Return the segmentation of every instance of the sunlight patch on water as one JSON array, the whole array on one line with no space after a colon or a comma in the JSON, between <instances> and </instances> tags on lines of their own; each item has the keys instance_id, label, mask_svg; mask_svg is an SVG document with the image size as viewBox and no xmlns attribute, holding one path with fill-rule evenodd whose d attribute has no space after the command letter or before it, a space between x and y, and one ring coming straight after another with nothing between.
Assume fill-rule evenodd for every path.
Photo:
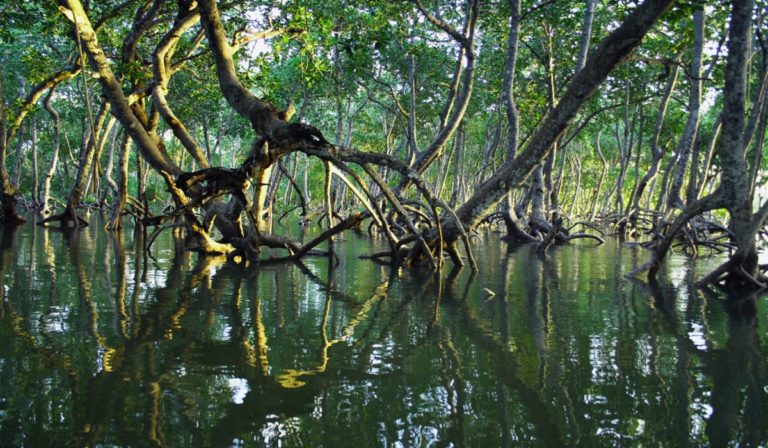
<instances>
[{"instance_id":1,"label":"sunlight patch on water","mask_svg":"<svg viewBox=\"0 0 768 448\"><path fill-rule=\"evenodd\" d=\"M228 381L228 386L232 394L232 402L236 404L242 404L246 395L251 390L246 379L238 378L229 378Z\"/></svg>"},{"instance_id":2,"label":"sunlight patch on water","mask_svg":"<svg viewBox=\"0 0 768 448\"><path fill-rule=\"evenodd\" d=\"M704 434L706 431L707 421L713 413L713 409L712 406L697 399L690 406L692 412L690 419L691 434L697 434L695 435Z\"/></svg>"},{"instance_id":3,"label":"sunlight patch on water","mask_svg":"<svg viewBox=\"0 0 768 448\"><path fill-rule=\"evenodd\" d=\"M154 269L147 272L146 282L146 286L151 289L157 289L164 288L166 284L167 280L167 271L159 269Z\"/></svg>"},{"instance_id":4,"label":"sunlight patch on water","mask_svg":"<svg viewBox=\"0 0 768 448\"><path fill-rule=\"evenodd\" d=\"M368 358L368 367L366 370L367 373L373 375L380 375L393 372L395 366L391 363L395 346L390 342L372 344L371 348L371 352Z\"/></svg>"},{"instance_id":5,"label":"sunlight patch on water","mask_svg":"<svg viewBox=\"0 0 768 448\"><path fill-rule=\"evenodd\" d=\"M651 366L651 359L653 355L653 348L651 344L647 338L642 338L637 341L637 346L638 354L636 362L636 366L638 370L642 372L645 376L651 375L652 371Z\"/></svg>"},{"instance_id":6,"label":"sunlight patch on water","mask_svg":"<svg viewBox=\"0 0 768 448\"><path fill-rule=\"evenodd\" d=\"M583 399L584 403L588 405L605 405L608 401L607 397L600 395L586 394ZM589 414L585 414L585 418L589 418Z\"/></svg>"},{"instance_id":7,"label":"sunlight patch on water","mask_svg":"<svg viewBox=\"0 0 768 448\"><path fill-rule=\"evenodd\" d=\"M315 420L321 420L323 416L323 396L321 395L314 396L313 409L310 415Z\"/></svg>"},{"instance_id":8,"label":"sunlight patch on water","mask_svg":"<svg viewBox=\"0 0 768 448\"><path fill-rule=\"evenodd\" d=\"M685 287L688 273L688 268L685 264L685 258L673 256L669 258L667 262L669 266L668 273L668 277L673 286L677 289Z\"/></svg>"},{"instance_id":9,"label":"sunlight patch on water","mask_svg":"<svg viewBox=\"0 0 768 448\"><path fill-rule=\"evenodd\" d=\"M61 333L69 331L69 326L68 322L71 309L68 307L51 306L49 309L49 313L41 316L41 320L44 332L49 333Z\"/></svg>"},{"instance_id":10,"label":"sunlight patch on water","mask_svg":"<svg viewBox=\"0 0 768 448\"><path fill-rule=\"evenodd\" d=\"M691 330L687 334L690 341L695 345L697 349L704 351L708 350L707 349L707 343L704 331L704 327L702 325L695 322L691 322Z\"/></svg>"},{"instance_id":11,"label":"sunlight patch on water","mask_svg":"<svg viewBox=\"0 0 768 448\"><path fill-rule=\"evenodd\" d=\"M296 417L285 418L281 420L278 415L267 415L267 421L262 427L260 432L265 446L302 446L299 435L301 430L301 421Z\"/></svg>"},{"instance_id":12,"label":"sunlight patch on water","mask_svg":"<svg viewBox=\"0 0 768 448\"><path fill-rule=\"evenodd\" d=\"M590 353L589 357L592 368L591 371L594 384L603 384L610 383L618 371L618 367L615 362L616 353L615 352L615 341L607 341L604 336L598 335L594 335L590 337Z\"/></svg>"}]
</instances>

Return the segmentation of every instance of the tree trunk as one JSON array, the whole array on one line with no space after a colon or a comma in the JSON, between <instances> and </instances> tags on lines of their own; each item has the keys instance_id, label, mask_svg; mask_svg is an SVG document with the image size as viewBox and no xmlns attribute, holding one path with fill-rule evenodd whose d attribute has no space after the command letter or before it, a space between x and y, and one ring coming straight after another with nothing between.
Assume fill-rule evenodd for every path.
<instances>
[{"instance_id":1,"label":"tree trunk","mask_svg":"<svg viewBox=\"0 0 768 448\"><path fill-rule=\"evenodd\" d=\"M756 230L753 226L752 217L752 199L749 195L750 189L744 149L745 140L744 135L746 83L746 65L750 44L753 0L733 0L732 5L732 12L729 31L728 52L724 93L723 128L717 151L722 166L721 187L724 193L724 200L731 219L730 227L738 249L731 257L737 267L731 270L731 276L740 283L744 282L744 276L755 277L757 272Z\"/></svg>"},{"instance_id":2,"label":"tree trunk","mask_svg":"<svg viewBox=\"0 0 768 448\"><path fill-rule=\"evenodd\" d=\"M112 135L107 157L107 163L104 172L107 184L112 192L114 198L113 202L117 202L119 188L113 177L113 172L115 164L115 148L117 145L118 133L116 130ZM108 189L105 188L99 199L99 203L105 203Z\"/></svg>"},{"instance_id":3,"label":"tree trunk","mask_svg":"<svg viewBox=\"0 0 768 448\"><path fill-rule=\"evenodd\" d=\"M698 132L700 117L700 112L702 89L702 81L701 77L702 67L702 58L704 42L704 9L700 6L694 13L694 39L693 56L690 68L689 79L690 84L689 113L685 128L677 149L677 166L667 198L667 209L671 210L675 208L681 209L684 205L680 195L691 152Z\"/></svg>"},{"instance_id":4,"label":"tree trunk","mask_svg":"<svg viewBox=\"0 0 768 448\"><path fill-rule=\"evenodd\" d=\"M184 125L176 116L167 101L166 96L171 73L174 68L169 66L166 62L170 62L180 39L184 33L199 21L199 15L195 12L189 12L180 8L178 15L173 25L173 29L164 36L153 53L154 62L153 66L155 86L152 92L153 103L162 117L185 148L195 160L201 169L210 167L209 158L197 144L192 136Z\"/></svg>"},{"instance_id":5,"label":"tree trunk","mask_svg":"<svg viewBox=\"0 0 768 448\"><path fill-rule=\"evenodd\" d=\"M558 137L551 146L550 151L543 164L543 192L545 200L543 204L544 221L547 217L550 213L556 212L559 206L558 201L557 192L553 184L553 171L556 160L559 155L559 144L560 138ZM545 32L547 36L547 45L545 61L547 80L547 85L549 114L551 113L557 105L555 74L555 64L552 37L554 30L547 26ZM543 220L534 213L533 223L545 224ZM536 205L536 194L538 194L538 188L534 192L534 205Z\"/></svg>"},{"instance_id":6,"label":"tree trunk","mask_svg":"<svg viewBox=\"0 0 768 448\"><path fill-rule=\"evenodd\" d=\"M640 201L649 182L654 179L658 171L659 165L666 151L666 147L660 146L659 141L670 99L677 83L679 68L678 64L673 64L672 71L668 76L668 81L665 88L663 97L660 102L655 124L651 140L650 151L651 149L651 161L647 171L638 184L634 198L633 208L636 216L640 213Z\"/></svg>"},{"instance_id":7,"label":"tree trunk","mask_svg":"<svg viewBox=\"0 0 768 448\"><path fill-rule=\"evenodd\" d=\"M157 170L161 170L176 175L181 172L168 155L157 135L148 131L141 119L147 120L146 116L140 117L136 115L138 108L132 108L119 82L112 71L108 60L103 50L97 42L96 34L79 0L58 0L62 11L75 25L75 30L79 37L91 63L98 76L98 80L102 87L102 91L107 100L111 104L114 115L129 134L146 160Z\"/></svg>"},{"instance_id":8,"label":"tree trunk","mask_svg":"<svg viewBox=\"0 0 768 448\"><path fill-rule=\"evenodd\" d=\"M602 188L604 180L607 170L607 161L602 152L600 145L601 145L600 140L601 135L599 131L596 140L595 145L595 149L601 161L601 173L598 182L597 187L594 192L592 203L589 214L589 220L592 221L594 220L597 211L597 206Z\"/></svg>"},{"instance_id":9,"label":"tree trunk","mask_svg":"<svg viewBox=\"0 0 768 448\"><path fill-rule=\"evenodd\" d=\"M744 125L745 121L746 71L747 56L750 48L751 23L753 0L733 0L728 35L728 54L723 95L724 105L721 115L722 125L722 134L718 140L716 152L722 169L720 186L714 193L691 204L681 212L655 251L653 259L635 271L649 268L649 278L655 276L678 230L690 219L708 210L726 208L731 219L730 227L737 249L724 264L701 280L700 284L715 281L725 275L728 283L736 290L765 288L758 280L758 260L756 246L756 233L768 213L768 204L764 205L756 216L752 215L752 199L749 195L750 188L744 148L745 142Z\"/></svg>"},{"instance_id":10,"label":"tree trunk","mask_svg":"<svg viewBox=\"0 0 768 448\"><path fill-rule=\"evenodd\" d=\"M13 187L17 192L19 189L23 161L26 157L25 150L25 145L23 145L23 140L20 139L18 147L15 153L15 162L13 170ZM23 137L26 127L19 127L19 135Z\"/></svg>"},{"instance_id":11,"label":"tree trunk","mask_svg":"<svg viewBox=\"0 0 768 448\"><path fill-rule=\"evenodd\" d=\"M128 170L131 141L127 133L124 132L120 146L119 152L118 171L118 176L112 213L109 221L106 226L106 230L118 230L122 228L123 224L123 212L125 211L128 195L128 179L129 175Z\"/></svg>"},{"instance_id":12,"label":"tree trunk","mask_svg":"<svg viewBox=\"0 0 768 448\"><path fill-rule=\"evenodd\" d=\"M39 189L38 153L36 120L32 118L30 126L31 134L31 141L32 145L31 149L32 153L33 173L33 192L32 197L34 206L37 207L40 202Z\"/></svg>"},{"instance_id":13,"label":"tree trunk","mask_svg":"<svg viewBox=\"0 0 768 448\"><path fill-rule=\"evenodd\" d=\"M505 145L506 150L505 163L513 160L517 152L519 136L520 118L514 95L515 72L518 52L521 12L521 0L510 0L511 15L510 20L510 30L507 43L507 49L502 92L507 121L507 131ZM533 237L526 232L515 211L511 192L509 192L502 206L502 215L507 231L507 237L513 240L524 241L536 241Z\"/></svg>"},{"instance_id":14,"label":"tree trunk","mask_svg":"<svg viewBox=\"0 0 768 448\"><path fill-rule=\"evenodd\" d=\"M51 181L56 171L59 159L60 135L60 118L58 113L53 107L51 103L54 93L54 89L51 89L45 99L44 106L46 110L50 115L53 121L53 138L52 136L53 148L50 166L44 177L43 195L41 202L40 214L44 218L53 213L53 208L49 208Z\"/></svg>"},{"instance_id":15,"label":"tree trunk","mask_svg":"<svg viewBox=\"0 0 768 448\"><path fill-rule=\"evenodd\" d=\"M97 147L100 143L104 126L104 122L107 118L110 108L110 103L104 101L96 118L96 122L85 145L82 149L79 159L79 164L76 178L71 190L67 205L61 220L62 226L69 227L78 227L80 222L76 215L76 211L80 204L86 192L87 184Z\"/></svg>"},{"instance_id":16,"label":"tree trunk","mask_svg":"<svg viewBox=\"0 0 768 448\"><path fill-rule=\"evenodd\" d=\"M572 121L582 106L591 96L608 75L639 43L660 16L671 4L673 0L647 0L628 15L624 22L604 39L598 47L588 58L586 65L572 80L557 106L544 120L531 137L525 151L503 166L487 181L480 186L469 200L455 211L464 226L471 228L475 226L481 221L488 211L497 205L511 189L519 186L527 179L539 163L546 158L552 146L566 128ZM444 231L448 239L458 237L459 230L447 222Z\"/></svg>"},{"instance_id":17,"label":"tree trunk","mask_svg":"<svg viewBox=\"0 0 768 448\"><path fill-rule=\"evenodd\" d=\"M10 140L6 132L5 119L5 106L3 92L2 76L0 76L0 189L0 222L4 225L15 225L25 221L17 212L15 203L16 191L11 182L5 164L7 152L7 146Z\"/></svg>"},{"instance_id":18,"label":"tree trunk","mask_svg":"<svg viewBox=\"0 0 768 448\"><path fill-rule=\"evenodd\" d=\"M432 16L421 3L421 0L415 0L418 7L428 20L449 34L460 46L457 57L456 68L446 104L441 115L441 127L427 149L422 153L418 154L418 158L412 164L417 173L422 174L443 152L445 145L455 133L462 121L470 101L472 95L474 84L475 56L473 47L474 43L475 31L479 13L479 0L467 0L465 5L464 28L460 33L439 18ZM408 180L404 179L398 189L404 189L408 184ZM462 79L460 90L458 88L459 79ZM412 69L416 69L412 59ZM412 73L411 80L416 76ZM415 145L415 133L413 143Z\"/></svg>"},{"instance_id":19,"label":"tree trunk","mask_svg":"<svg viewBox=\"0 0 768 448\"><path fill-rule=\"evenodd\" d=\"M586 0L586 8L584 21L582 30L579 54L577 61L577 65L576 72L580 71L586 63L591 35L593 17L596 0Z\"/></svg>"}]
</instances>

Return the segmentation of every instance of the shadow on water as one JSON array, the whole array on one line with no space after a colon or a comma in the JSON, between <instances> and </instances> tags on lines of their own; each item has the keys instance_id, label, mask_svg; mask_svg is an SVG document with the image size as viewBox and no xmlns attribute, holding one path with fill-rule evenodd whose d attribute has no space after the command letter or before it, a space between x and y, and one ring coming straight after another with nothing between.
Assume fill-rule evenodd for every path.
<instances>
[{"instance_id":1,"label":"shadow on water","mask_svg":"<svg viewBox=\"0 0 768 448\"><path fill-rule=\"evenodd\" d=\"M561 247L542 259L532 246L507 247L490 234L478 249L482 269L476 274L458 268L440 275L417 269L398 269L356 259L358 254L370 250L371 241L352 236L336 245L337 258L313 258L300 263L244 268L219 259L179 251L171 234L154 241L152 257L145 254L146 232L136 231L104 235L98 228L64 233L24 227L14 231L0 230L0 277L3 281L0 314L0 446L41 445L223 446L249 444L272 446L493 446L760 445L768 442L768 333L760 322L768 318L765 300L754 296L738 298L692 288L693 268L683 259L673 259L668 276L660 283L634 284L621 277L643 259L642 254L613 243L600 247Z\"/></svg>"}]
</instances>

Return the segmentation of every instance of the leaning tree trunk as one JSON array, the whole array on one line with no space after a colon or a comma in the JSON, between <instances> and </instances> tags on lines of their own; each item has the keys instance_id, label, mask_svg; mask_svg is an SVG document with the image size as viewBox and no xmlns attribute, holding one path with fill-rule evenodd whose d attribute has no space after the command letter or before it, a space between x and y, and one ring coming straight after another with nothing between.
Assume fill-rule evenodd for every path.
<instances>
[{"instance_id":1,"label":"leaning tree trunk","mask_svg":"<svg viewBox=\"0 0 768 448\"><path fill-rule=\"evenodd\" d=\"M675 87L678 78L679 66L675 63L672 68L672 72L668 76L668 81L665 88L664 94L660 102L650 146L652 160L648 169L643 177L639 182L635 193L633 207L635 218L639 217L640 209L640 202L647 186L649 182L654 179L658 171L660 162L666 152L666 148L659 145L659 140L661 133L669 102Z\"/></svg>"},{"instance_id":2,"label":"leaning tree trunk","mask_svg":"<svg viewBox=\"0 0 768 448\"><path fill-rule=\"evenodd\" d=\"M77 216L77 210L86 191L89 176L91 172L95 154L102 138L102 133L105 121L110 109L109 103L105 101L102 105L93 128L92 129L86 145L82 148L79 160L78 170L65 210L60 218L62 227L77 227L88 224Z\"/></svg>"},{"instance_id":3,"label":"leaning tree trunk","mask_svg":"<svg viewBox=\"0 0 768 448\"><path fill-rule=\"evenodd\" d=\"M677 166L667 198L667 210L680 209L685 205L680 195L691 152L696 139L699 127L702 86L701 74L702 70L702 57L704 42L704 15L703 8L699 7L694 13L694 39L693 56L690 68L689 79L690 84L689 113L685 128L676 151L678 155Z\"/></svg>"},{"instance_id":4,"label":"leaning tree trunk","mask_svg":"<svg viewBox=\"0 0 768 448\"><path fill-rule=\"evenodd\" d=\"M547 156L552 146L566 128L572 121L582 106L592 95L613 69L620 63L637 47L644 36L671 4L674 0L647 0L628 15L621 25L608 35L588 58L586 65L572 80L555 109L548 115L534 132L525 151L503 166L487 181L478 187L475 193L456 212L464 227L472 228L481 222L485 215L503 199L510 190L521 185ZM459 229L447 221L444 231L447 240L458 238Z\"/></svg>"},{"instance_id":5,"label":"leaning tree trunk","mask_svg":"<svg viewBox=\"0 0 768 448\"><path fill-rule=\"evenodd\" d=\"M40 201L39 190L39 176L37 136L37 124L34 118L31 121L30 131L31 137L31 144L33 172L33 183L32 202L35 208L37 207Z\"/></svg>"},{"instance_id":6,"label":"leaning tree trunk","mask_svg":"<svg viewBox=\"0 0 768 448\"><path fill-rule=\"evenodd\" d=\"M520 117L514 95L515 71L518 51L521 13L521 0L510 0L511 13L510 22L510 31L507 44L507 51L503 83L503 97L508 125L505 144L506 150L506 161L512 161L516 155L519 137ZM502 206L502 215L507 231L507 237L512 240L532 242L537 240L526 232L515 211L511 192L509 192Z\"/></svg>"},{"instance_id":7,"label":"leaning tree trunk","mask_svg":"<svg viewBox=\"0 0 768 448\"><path fill-rule=\"evenodd\" d=\"M116 196L114 201L112 214L109 221L106 225L106 230L118 230L122 228L123 224L123 213L125 209L128 197L128 168L130 153L131 140L128 134L124 133L119 152L118 172L118 176L116 188Z\"/></svg>"},{"instance_id":8,"label":"leaning tree trunk","mask_svg":"<svg viewBox=\"0 0 768 448\"><path fill-rule=\"evenodd\" d=\"M589 214L589 221L593 221L598 211L597 206L602 189L606 173L608 169L608 164L606 159L601 150L601 145L600 140L601 134L599 131L595 143L595 150L601 162L601 170L597 186L594 192Z\"/></svg>"},{"instance_id":9,"label":"leaning tree trunk","mask_svg":"<svg viewBox=\"0 0 768 448\"><path fill-rule=\"evenodd\" d=\"M40 213L43 218L47 217L53 213L53 207L49 208L51 181L56 171L59 159L60 135L61 120L59 114L53 107L51 103L55 89L52 88L46 97L44 103L44 107L51 117L53 122L53 135L52 139L53 145L51 161L50 166L45 175L43 186L43 195L41 201Z\"/></svg>"}]
</instances>

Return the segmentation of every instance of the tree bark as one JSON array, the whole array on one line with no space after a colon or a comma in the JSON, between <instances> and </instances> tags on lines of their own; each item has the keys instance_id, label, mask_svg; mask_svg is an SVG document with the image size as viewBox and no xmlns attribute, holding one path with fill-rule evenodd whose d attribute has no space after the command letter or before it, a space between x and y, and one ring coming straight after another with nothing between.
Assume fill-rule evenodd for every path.
<instances>
[{"instance_id":1,"label":"tree bark","mask_svg":"<svg viewBox=\"0 0 768 448\"><path fill-rule=\"evenodd\" d=\"M598 212L597 207L605 176L607 171L608 165L607 161L603 154L601 150L601 143L600 141L601 133L598 132L595 143L595 150L600 159L601 163L601 171L596 190L595 190L589 214L589 220L593 221L597 212Z\"/></svg>"},{"instance_id":2,"label":"tree bark","mask_svg":"<svg viewBox=\"0 0 768 448\"><path fill-rule=\"evenodd\" d=\"M694 13L694 39L693 56L688 76L690 84L689 113L684 131L676 151L678 155L677 166L667 198L667 209L671 210L675 208L681 209L684 205L683 201L680 195L691 152L697 135L699 126L702 89L702 58L704 43L704 14L703 7L699 7Z\"/></svg>"},{"instance_id":3,"label":"tree bark","mask_svg":"<svg viewBox=\"0 0 768 448\"><path fill-rule=\"evenodd\" d=\"M116 194L115 200L113 202L113 210L109 221L106 225L106 230L118 230L122 228L123 224L123 212L125 211L128 195L128 165L130 154L131 141L129 136L125 131L120 145L118 167L118 176Z\"/></svg>"},{"instance_id":4,"label":"tree bark","mask_svg":"<svg viewBox=\"0 0 768 448\"><path fill-rule=\"evenodd\" d=\"M10 141L6 133L5 120L5 102L3 94L3 89L2 76L0 76L0 191L0 222L4 225L14 225L25 221L17 212L15 202L16 190L12 184L5 164L7 152L7 146Z\"/></svg>"},{"instance_id":5,"label":"tree bark","mask_svg":"<svg viewBox=\"0 0 768 448\"><path fill-rule=\"evenodd\" d=\"M80 70L79 64L69 68L58 71L42 81L30 90L18 112L10 123L10 127L6 126L4 98L2 92L2 82L0 78L0 223L10 225L18 224L27 221L16 212L15 199L17 192L11 183L6 166L7 151L24 119L30 113L41 96L48 90L62 82L76 76Z\"/></svg>"},{"instance_id":6,"label":"tree bark","mask_svg":"<svg viewBox=\"0 0 768 448\"><path fill-rule=\"evenodd\" d=\"M745 142L744 126L745 122L746 66L750 43L753 0L733 0L727 44L728 52L723 98L724 106L721 114L722 134L718 140L716 153L722 168L720 185L714 193L693 203L683 210L656 249L652 261L635 270L649 269L649 278L654 278L677 232L684 223L705 211L720 208L726 208L731 219L730 227L737 249L727 262L705 278L705 282L716 281L724 274L731 285L736 289L750 289L764 286L757 281L758 260L756 246L756 234L764 214L752 215L752 199L749 195L750 188L744 148Z\"/></svg>"},{"instance_id":7,"label":"tree bark","mask_svg":"<svg viewBox=\"0 0 768 448\"><path fill-rule=\"evenodd\" d=\"M174 162L168 155L156 134L150 133L136 114L136 110L131 108L131 104L123 91L120 83L113 73L108 60L97 40L96 35L82 6L80 0L59 0L62 12L74 25L76 34L78 34L92 66L98 75L98 80L102 87L102 92L111 105L113 113L134 142L143 156L156 171L164 171L176 175L181 172Z\"/></svg>"},{"instance_id":8,"label":"tree bark","mask_svg":"<svg viewBox=\"0 0 768 448\"><path fill-rule=\"evenodd\" d=\"M677 83L679 68L678 64L673 64L672 71L668 76L668 80L659 107L656 117L656 120L650 144L651 158L650 166L643 177L638 184L634 198L633 208L635 216L639 215L642 196L649 182L654 179L658 171L659 165L667 149L659 144L659 140L670 99Z\"/></svg>"},{"instance_id":9,"label":"tree bark","mask_svg":"<svg viewBox=\"0 0 768 448\"><path fill-rule=\"evenodd\" d=\"M516 63L518 54L521 10L521 0L509 0L511 10L510 23L510 29L507 44L507 49L502 90L503 100L507 121L507 132L505 142L505 160L510 161L514 159L519 142L520 115L516 104L514 92ZM509 192L505 201L502 206L502 215L507 231L507 237L513 240L531 242L537 240L526 232L515 211L511 192Z\"/></svg>"},{"instance_id":10,"label":"tree bark","mask_svg":"<svg viewBox=\"0 0 768 448\"><path fill-rule=\"evenodd\" d=\"M446 23L430 14L423 6L420 0L415 0L416 4L429 21L441 28L453 37L460 45L456 64L465 64L463 71L457 67L453 85L459 77L463 77L460 90L451 90L443 115L448 118L441 120L443 125L427 149L419 155L413 166L417 173L422 174L443 152L445 145L457 130L465 114L471 98L474 84L475 56L473 46L479 6L478 0L467 0L465 8L465 18L464 29L462 33L449 27ZM404 185L400 185L401 190L407 183L404 179Z\"/></svg>"},{"instance_id":11,"label":"tree bark","mask_svg":"<svg viewBox=\"0 0 768 448\"><path fill-rule=\"evenodd\" d=\"M39 190L38 152L37 137L37 129L36 120L33 118L30 126L32 147L33 177L33 190L32 197L34 206L37 207L40 201Z\"/></svg>"},{"instance_id":12,"label":"tree bark","mask_svg":"<svg viewBox=\"0 0 768 448\"><path fill-rule=\"evenodd\" d=\"M210 168L209 161L204 152L197 144L185 126L176 116L168 103L166 96L168 92L168 84L171 74L174 70L171 61L177 45L182 35L199 21L199 15L195 12L191 12L180 9L177 17L171 30L162 38L153 55L154 61L153 68L155 85L152 91L153 102L162 117L185 148L195 160L201 169Z\"/></svg>"},{"instance_id":13,"label":"tree bark","mask_svg":"<svg viewBox=\"0 0 768 448\"><path fill-rule=\"evenodd\" d=\"M79 206L86 191L88 181L97 148L102 140L104 130L104 123L110 111L110 103L103 103L97 116L95 126L80 154L77 176L71 190L66 209L62 217L62 225L78 227L79 220L76 215L76 210Z\"/></svg>"},{"instance_id":14,"label":"tree bark","mask_svg":"<svg viewBox=\"0 0 768 448\"><path fill-rule=\"evenodd\" d=\"M724 100L722 133L717 149L722 168L721 183L725 203L731 218L731 227L738 250L732 257L746 274L754 276L757 270L756 231L753 227L752 218L752 199L749 195L750 189L744 149L745 139L744 135L746 84L746 66L750 44L753 0L733 0L729 32L728 51L725 85L723 96Z\"/></svg>"},{"instance_id":15,"label":"tree bark","mask_svg":"<svg viewBox=\"0 0 768 448\"><path fill-rule=\"evenodd\" d=\"M591 38L592 24L594 11L596 0L586 0L586 8L584 21L582 30L579 54L577 61L577 66L576 70L577 72L583 68L586 63Z\"/></svg>"},{"instance_id":16,"label":"tree bark","mask_svg":"<svg viewBox=\"0 0 768 448\"><path fill-rule=\"evenodd\" d=\"M46 217L53 213L49 206L51 181L56 171L59 159L60 135L60 130L61 126L59 113L53 107L51 103L55 89L51 88L44 102L44 107L51 117L53 122L53 135L52 139L53 145L51 161L50 166L44 177L43 194L41 201L41 206L40 213L42 217Z\"/></svg>"}]
</instances>

